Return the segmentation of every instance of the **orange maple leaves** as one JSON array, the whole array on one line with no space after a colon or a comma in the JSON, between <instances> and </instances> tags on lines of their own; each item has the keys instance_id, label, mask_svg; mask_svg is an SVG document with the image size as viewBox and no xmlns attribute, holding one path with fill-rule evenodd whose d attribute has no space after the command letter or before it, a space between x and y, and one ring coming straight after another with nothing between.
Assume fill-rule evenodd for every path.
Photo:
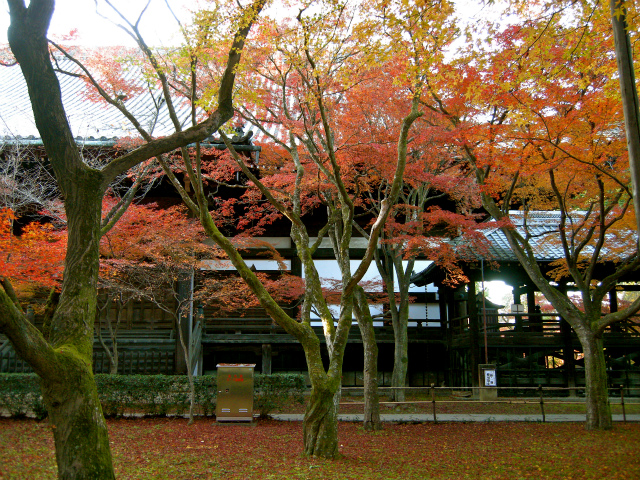
<instances>
[{"instance_id":1,"label":"orange maple leaves","mask_svg":"<svg viewBox=\"0 0 640 480\"><path fill-rule=\"evenodd\" d=\"M62 279L66 249L66 232L57 230L49 224L43 224L32 222L23 227L20 236L14 234L14 223L17 219L12 209L5 208L0 210L0 274L16 283L27 282L34 283L44 287L58 287Z\"/></svg>"}]
</instances>

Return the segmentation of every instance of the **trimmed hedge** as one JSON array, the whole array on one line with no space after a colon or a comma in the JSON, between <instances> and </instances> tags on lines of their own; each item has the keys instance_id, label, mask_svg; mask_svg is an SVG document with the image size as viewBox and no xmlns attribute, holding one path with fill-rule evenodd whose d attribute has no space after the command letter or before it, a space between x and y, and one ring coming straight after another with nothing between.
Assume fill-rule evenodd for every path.
<instances>
[{"instance_id":1,"label":"trimmed hedge","mask_svg":"<svg viewBox=\"0 0 640 480\"><path fill-rule=\"evenodd\" d=\"M28 374L0 374L0 412L4 414L8 413L11 417L26 417L31 411L38 420L46 417L47 413L46 408L42 400L38 378L34 373Z\"/></svg>"},{"instance_id":2,"label":"trimmed hedge","mask_svg":"<svg viewBox=\"0 0 640 480\"><path fill-rule=\"evenodd\" d=\"M189 410L189 384L186 376L151 375L119 375L97 374L95 378L102 407L105 416L112 417L133 413L140 413L147 416L164 416L168 414L184 415ZM5 412L14 417L25 416L31 412L38 418L45 418L46 409L42 400L38 377L34 374L0 374L0 412ZM303 375L291 374L274 374L270 375L254 374L254 409L263 417L292 400L302 403L306 385ZM214 415L216 406L217 376L194 376L195 392L195 412L207 416Z\"/></svg>"}]
</instances>

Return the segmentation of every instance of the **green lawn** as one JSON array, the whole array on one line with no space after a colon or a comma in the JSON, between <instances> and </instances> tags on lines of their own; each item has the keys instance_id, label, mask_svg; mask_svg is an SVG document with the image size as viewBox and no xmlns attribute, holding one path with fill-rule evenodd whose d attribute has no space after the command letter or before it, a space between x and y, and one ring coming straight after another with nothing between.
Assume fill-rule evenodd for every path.
<instances>
[{"instance_id":1,"label":"green lawn","mask_svg":"<svg viewBox=\"0 0 640 480\"><path fill-rule=\"evenodd\" d=\"M581 424L498 423L463 424L459 423L386 425L383 431L372 434L363 431L358 424L342 423L339 428L341 459L334 461L309 459L301 457L302 439L300 422L259 421L256 426L238 425L217 425L211 419L200 419L189 427L184 419L122 419L108 421L118 479L284 479L292 478L309 479L462 479L640 479L640 424L617 424L612 432L586 432ZM55 463L50 428L44 421L0 419L0 479L55 479Z\"/></svg>"}]
</instances>

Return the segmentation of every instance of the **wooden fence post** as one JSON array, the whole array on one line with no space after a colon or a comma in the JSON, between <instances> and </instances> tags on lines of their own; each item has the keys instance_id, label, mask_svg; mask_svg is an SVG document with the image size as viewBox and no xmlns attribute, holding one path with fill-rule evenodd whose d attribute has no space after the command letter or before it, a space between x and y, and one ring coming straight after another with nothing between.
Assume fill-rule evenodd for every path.
<instances>
[{"instance_id":1,"label":"wooden fence post","mask_svg":"<svg viewBox=\"0 0 640 480\"><path fill-rule=\"evenodd\" d=\"M433 419L434 423L437 423L436 408L435 389L435 384L431 382L431 391L432 403L433 415Z\"/></svg>"}]
</instances>

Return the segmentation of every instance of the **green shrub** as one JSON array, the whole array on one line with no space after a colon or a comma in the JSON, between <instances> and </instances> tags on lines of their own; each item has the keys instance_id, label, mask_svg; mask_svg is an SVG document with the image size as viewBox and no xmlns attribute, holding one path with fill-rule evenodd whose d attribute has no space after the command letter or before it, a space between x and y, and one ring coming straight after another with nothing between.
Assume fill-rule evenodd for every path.
<instances>
[{"instance_id":1,"label":"green shrub","mask_svg":"<svg viewBox=\"0 0 640 480\"><path fill-rule=\"evenodd\" d=\"M98 374L95 377L99 396L105 416L110 417L122 416L127 413L141 413L148 416L165 416L171 413L182 415L189 410L189 385L187 376L153 375L120 375ZM0 374L0 410L14 417L26 416L30 411L38 418L45 418L46 409L42 400L38 377L34 374ZM262 375L257 373L254 378L255 382L254 406L263 418L275 409L281 407L291 400L302 402L306 386L302 375L284 374ZM194 376L195 398L195 411L207 416L215 414L217 385L216 376Z\"/></svg>"},{"instance_id":2,"label":"green shrub","mask_svg":"<svg viewBox=\"0 0 640 480\"><path fill-rule=\"evenodd\" d=\"M303 403L306 384L304 377L298 374L275 374L269 375L255 374L255 380L254 409L258 410L261 417L267 417L269 413L278 408L281 408L291 400Z\"/></svg>"},{"instance_id":3,"label":"green shrub","mask_svg":"<svg viewBox=\"0 0 640 480\"><path fill-rule=\"evenodd\" d=\"M43 405L38 378L34 373L29 374L0 374L0 410L7 413L13 417L24 417L30 412L41 413Z\"/></svg>"}]
</instances>

